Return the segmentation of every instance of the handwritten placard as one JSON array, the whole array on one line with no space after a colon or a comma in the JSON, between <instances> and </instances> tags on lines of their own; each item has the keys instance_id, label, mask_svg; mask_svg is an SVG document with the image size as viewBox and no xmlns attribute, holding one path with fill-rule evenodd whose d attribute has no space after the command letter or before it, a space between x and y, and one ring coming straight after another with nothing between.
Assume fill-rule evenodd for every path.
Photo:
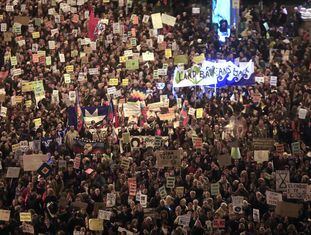
<instances>
[{"instance_id":1,"label":"handwritten placard","mask_svg":"<svg viewBox=\"0 0 311 235\"><path fill-rule=\"evenodd\" d=\"M22 212L18 215L20 215L20 221L23 222L31 222L32 221L32 217L30 212Z\"/></svg>"}]
</instances>

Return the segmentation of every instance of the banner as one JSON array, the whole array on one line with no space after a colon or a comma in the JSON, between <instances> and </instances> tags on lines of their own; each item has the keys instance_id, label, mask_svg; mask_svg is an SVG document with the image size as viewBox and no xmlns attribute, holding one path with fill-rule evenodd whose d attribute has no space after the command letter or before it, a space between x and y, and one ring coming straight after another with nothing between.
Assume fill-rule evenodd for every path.
<instances>
[{"instance_id":1,"label":"banner","mask_svg":"<svg viewBox=\"0 0 311 235\"><path fill-rule=\"evenodd\" d=\"M141 112L141 109L140 102L127 102L129 103L124 103L123 106L124 117L139 116L140 116Z\"/></svg>"},{"instance_id":2,"label":"banner","mask_svg":"<svg viewBox=\"0 0 311 235\"><path fill-rule=\"evenodd\" d=\"M203 86L212 86L216 85L217 87L232 86L236 86L253 85L254 83L253 72L254 74L254 63L250 61L245 65L240 67L237 66L230 61L221 63L212 62L208 61L204 61L201 66L195 65L185 71L181 68L177 67L174 72L173 85L175 87L180 87Z\"/></svg>"},{"instance_id":3,"label":"banner","mask_svg":"<svg viewBox=\"0 0 311 235\"><path fill-rule=\"evenodd\" d=\"M135 149L143 147L143 146L155 148L158 148L162 146L165 146L168 142L169 137L167 136L130 136L130 139L131 147ZM145 145L142 144L145 143Z\"/></svg>"},{"instance_id":4,"label":"banner","mask_svg":"<svg viewBox=\"0 0 311 235\"><path fill-rule=\"evenodd\" d=\"M288 183L287 186L287 198L290 199L301 199L301 200L305 198L305 196L307 193L308 184L302 183Z\"/></svg>"},{"instance_id":5,"label":"banner","mask_svg":"<svg viewBox=\"0 0 311 235\"><path fill-rule=\"evenodd\" d=\"M298 218L299 214L299 212L302 208L302 204L300 204L292 203L288 202L281 201L277 203L276 209L275 211L276 215L281 215L279 216L285 217Z\"/></svg>"},{"instance_id":6,"label":"banner","mask_svg":"<svg viewBox=\"0 0 311 235\"><path fill-rule=\"evenodd\" d=\"M101 154L105 153L106 149L106 147L104 143L102 142L90 141L83 139L75 139L73 150L76 153L82 153L85 151L86 151L90 154L97 154L97 153Z\"/></svg>"}]
</instances>

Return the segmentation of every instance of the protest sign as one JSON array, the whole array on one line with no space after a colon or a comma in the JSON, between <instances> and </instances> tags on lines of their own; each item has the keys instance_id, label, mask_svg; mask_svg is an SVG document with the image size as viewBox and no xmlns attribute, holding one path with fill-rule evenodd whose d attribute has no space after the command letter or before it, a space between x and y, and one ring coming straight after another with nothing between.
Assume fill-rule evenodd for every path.
<instances>
[{"instance_id":1,"label":"protest sign","mask_svg":"<svg viewBox=\"0 0 311 235\"><path fill-rule=\"evenodd\" d=\"M304 183L288 183L287 186L287 198L290 199L296 199L303 200L306 194L307 194L308 184Z\"/></svg>"},{"instance_id":2,"label":"protest sign","mask_svg":"<svg viewBox=\"0 0 311 235\"><path fill-rule=\"evenodd\" d=\"M122 79L122 86L128 86L129 83L129 79Z\"/></svg>"},{"instance_id":3,"label":"protest sign","mask_svg":"<svg viewBox=\"0 0 311 235\"><path fill-rule=\"evenodd\" d=\"M47 161L48 160L48 156L43 154L33 154L29 155L23 155L22 159L23 161L23 167L24 171L37 171L37 170L42 164L42 163Z\"/></svg>"},{"instance_id":4,"label":"protest sign","mask_svg":"<svg viewBox=\"0 0 311 235\"><path fill-rule=\"evenodd\" d=\"M305 119L308 112L307 109L300 108L298 111L299 120L300 119Z\"/></svg>"},{"instance_id":5,"label":"protest sign","mask_svg":"<svg viewBox=\"0 0 311 235\"><path fill-rule=\"evenodd\" d=\"M264 83L264 77L257 77L256 75L255 80L255 82L259 84L262 83Z\"/></svg>"},{"instance_id":6,"label":"protest sign","mask_svg":"<svg viewBox=\"0 0 311 235\"><path fill-rule=\"evenodd\" d=\"M275 211L276 214L281 216L284 217L298 218L299 214L299 212L302 208L302 204L291 203L289 202L280 201L279 203L278 201Z\"/></svg>"},{"instance_id":7,"label":"protest sign","mask_svg":"<svg viewBox=\"0 0 311 235\"><path fill-rule=\"evenodd\" d=\"M167 177L166 180L166 188L170 188L171 189L175 187L175 177Z\"/></svg>"},{"instance_id":8,"label":"protest sign","mask_svg":"<svg viewBox=\"0 0 311 235\"><path fill-rule=\"evenodd\" d=\"M114 207L116 203L116 194L114 193L107 193L106 206L109 207Z\"/></svg>"},{"instance_id":9,"label":"protest sign","mask_svg":"<svg viewBox=\"0 0 311 235\"><path fill-rule=\"evenodd\" d=\"M128 132L124 132L126 133L122 133L122 139L123 143L127 143L125 144L130 143L130 133Z\"/></svg>"},{"instance_id":10,"label":"protest sign","mask_svg":"<svg viewBox=\"0 0 311 235\"><path fill-rule=\"evenodd\" d=\"M254 160L258 163L262 163L269 160L269 150L255 150L254 153Z\"/></svg>"},{"instance_id":11,"label":"protest sign","mask_svg":"<svg viewBox=\"0 0 311 235\"><path fill-rule=\"evenodd\" d=\"M165 49L165 58L167 58L167 59L171 57L172 57L172 50L168 48L169 49Z\"/></svg>"},{"instance_id":12,"label":"protest sign","mask_svg":"<svg viewBox=\"0 0 311 235\"><path fill-rule=\"evenodd\" d=\"M181 152L178 150L157 150L155 153L157 159L156 163L156 167L158 168L169 167L174 167L179 168L181 165Z\"/></svg>"},{"instance_id":13,"label":"protest sign","mask_svg":"<svg viewBox=\"0 0 311 235\"><path fill-rule=\"evenodd\" d=\"M167 192L166 191L165 186L163 186L159 188L159 192L162 199L166 197L167 196Z\"/></svg>"},{"instance_id":14,"label":"protest sign","mask_svg":"<svg viewBox=\"0 0 311 235\"><path fill-rule=\"evenodd\" d=\"M129 194L131 196L135 196L136 194L137 189L136 178L128 178L128 182Z\"/></svg>"},{"instance_id":15,"label":"protest sign","mask_svg":"<svg viewBox=\"0 0 311 235\"><path fill-rule=\"evenodd\" d=\"M103 231L103 220L101 219L89 219L89 229L92 231Z\"/></svg>"},{"instance_id":16,"label":"protest sign","mask_svg":"<svg viewBox=\"0 0 311 235\"><path fill-rule=\"evenodd\" d=\"M144 61L154 61L154 53L152 52L147 51L147 52L142 53L143 62Z\"/></svg>"},{"instance_id":17,"label":"protest sign","mask_svg":"<svg viewBox=\"0 0 311 235\"><path fill-rule=\"evenodd\" d=\"M287 184L290 183L290 174L288 170L276 170L275 178L276 180L276 191L286 191L287 189Z\"/></svg>"},{"instance_id":18,"label":"protest sign","mask_svg":"<svg viewBox=\"0 0 311 235\"><path fill-rule=\"evenodd\" d=\"M278 193L270 191L266 191L266 200L268 205L271 205L276 206L279 201L282 201L282 194L280 193Z\"/></svg>"},{"instance_id":19,"label":"protest sign","mask_svg":"<svg viewBox=\"0 0 311 235\"><path fill-rule=\"evenodd\" d=\"M243 196L231 196L232 200L232 203L234 207L242 207L244 198Z\"/></svg>"},{"instance_id":20,"label":"protest sign","mask_svg":"<svg viewBox=\"0 0 311 235\"><path fill-rule=\"evenodd\" d=\"M6 178L18 178L20 173L20 167L8 167L6 175Z\"/></svg>"},{"instance_id":21,"label":"protest sign","mask_svg":"<svg viewBox=\"0 0 311 235\"><path fill-rule=\"evenodd\" d=\"M205 62L205 54L203 53L198 56L194 56L193 59L192 59L195 64L198 64L203 62L204 60Z\"/></svg>"},{"instance_id":22,"label":"protest sign","mask_svg":"<svg viewBox=\"0 0 311 235\"><path fill-rule=\"evenodd\" d=\"M274 148L274 143L275 143L274 139L264 138L254 138L253 141L253 146L254 150L270 150L273 146Z\"/></svg>"},{"instance_id":23,"label":"protest sign","mask_svg":"<svg viewBox=\"0 0 311 235\"><path fill-rule=\"evenodd\" d=\"M192 10L192 14L200 14L200 8L198 7L193 7Z\"/></svg>"},{"instance_id":24,"label":"protest sign","mask_svg":"<svg viewBox=\"0 0 311 235\"><path fill-rule=\"evenodd\" d=\"M135 70L139 69L139 61L136 59L129 59L131 60L127 60L126 63L126 69L131 70Z\"/></svg>"},{"instance_id":25,"label":"protest sign","mask_svg":"<svg viewBox=\"0 0 311 235\"><path fill-rule=\"evenodd\" d=\"M112 78L110 79L109 80L108 85L111 86L117 86L119 82L117 78Z\"/></svg>"},{"instance_id":26,"label":"protest sign","mask_svg":"<svg viewBox=\"0 0 311 235\"><path fill-rule=\"evenodd\" d=\"M275 76L270 76L270 86L277 86L277 77Z\"/></svg>"},{"instance_id":27,"label":"protest sign","mask_svg":"<svg viewBox=\"0 0 311 235\"><path fill-rule=\"evenodd\" d=\"M126 158L122 158L121 163L121 168L125 171L127 171L129 169L130 165L130 159Z\"/></svg>"},{"instance_id":28,"label":"protest sign","mask_svg":"<svg viewBox=\"0 0 311 235\"><path fill-rule=\"evenodd\" d=\"M291 144L291 149L293 154L297 154L300 153L301 149L300 151L300 142L294 142L292 143Z\"/></svg>"},{"instance_id":29,"label":"protest sign","mask_svg":"<svg viewBox=\"0 0 311 235\"><path fill-rule=\"evenodd\" d=\"M253 218L254 222L258 222L259 224L260 220L260 213L259 209L257 209L253 208Z\"/></svg>"},{"instance_id":30,"label":"protest sign","mask_svg":"<svg viewBox=\"0 0 311 235\"><path fill-rule=\"evenodd\" d=\"M110 95L114 94L116 91L116 87L114 86L112 87L107 88L107 94Z\"/></svg>"},{"instance_id":31,"label":"protest sign","mask_svg":"<svg viewBox=\"0 0 311 235\"><path fill-rule=\"evenodd\" d=\"M32 217L30 212L20 212L19 216L20 214L20 221L23 222L31 222L32 221Z\"/></svg>"},{"instance_id":32,"label":"protest sign","mask_svg":"<svg viewBox=\"0 0 311 235\"><path fill-rule=\"evenodd\" d=\"M162 14L162 23L165 24L169 25L170 26L174 26L176 22L176 17L171 16L166 14Z\"/></svg>"},{"instance_id":33,"label":"protest sign","mask_svg":"<svg viewBox=\"0 0 311 235\"><path fill-rule=\"evenodd\" d=\"M156 14L152 14L151 17L154 30L155 29L159 29L163 28L161 13L154 13Z\"/></svg>"},{"instance_id":34,"label":"protest sign","mask_svg":"<svg viewBox=\"0 0 311 235\"><path fill-rule=\"evenodd\" d=\"M123 104L123 108L124 116L127 117L135 116L139 116L141 112L140 103L138 102L128 102Z\"/></svg>"},{"instance_id":35,"label":"protest sign","mask_svg":"<svg viewBox=\"0 0 311 235\"><path fill-rule=\"evenodd\" d=\"M165 114L159 113L157 115L161 121L170 121L174 119L175 117L175 113L173 112L169 112L167 113L163 113Z\"/></svg>"},{"instance_id":36,"label":"protest sign","mask_svg":"<svg viewBox=\"0 0 311 235\"><path fill-rule=\"evenodd\" d=\"M240 148L238 147L231 147L231 154L230 154L232 159L237 160L237 159L241 159L241 157Z\"/></svg>"},{"instance_id":37,"label":"protest sign","mask_svg":"<svg viewBox=\"0 0 311 235\"><path fill-rule=\"evenodd\" d=\"M1 106L0 109L0 116L5 118L7 115L7 107Z\"/></svg>"},{"instance_id":38,"label":"protest sign","mask_svg":"<svg viewBox=\"0 0 311 235\"><path fill-rule=\"evenodd\" d=\"M98 210L98 217L99 219L108 220L109 222L112 213L111 211L103 210Z\"/></svg>"},{"instance_id":39,"label":"protest sign","mask_svg":"<svg viewBox=\"0 0 311 235\"><path fill-rule=\"evenodd\" d=\"M140 200L139 198L140 203L144 209L145 208L147 207L147 195L141 194L140 195Z\"/></svg>"},{"instance_id":40,"label":"protest sign","mask_svg":"<svg viewBox=\"0 0 311 235\"><path fill-rule=\"evenodd\" d=\"M219 194L219 183L212 183L211 186L211 195L214 195L212 196L217 195Z\"/></svg>"},{"instance_id":41,"label":"protest sign","mask_svg":"<svg viewBox=\"0 0 311 235\"><path fill-rule=\"evenodd\" d=\"M174 58L174 65L183 64L188 64L188 56L186 55L175 55ZM176 85L175 87L177 87Z\"/></svg>"}]
</instances>

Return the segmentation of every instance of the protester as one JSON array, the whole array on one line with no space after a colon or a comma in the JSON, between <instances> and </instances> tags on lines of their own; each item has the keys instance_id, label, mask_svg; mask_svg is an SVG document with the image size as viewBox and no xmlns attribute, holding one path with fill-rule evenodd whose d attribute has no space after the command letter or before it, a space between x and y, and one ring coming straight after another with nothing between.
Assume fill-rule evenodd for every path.
<instances>
[{"instance_id":1,"label":"protester","mask_svg":"<svg viewBox=\"0 0 311 235\"><path fill-rule=\"evenodd\" d=\"M310 86L311 50L308 32L298 35L299 30L292 27L301 25L299 12L290 12L289 7L275 3L260 10L255 6L241 6L241 24L231 28L231 36L220 42L216 26L211 23L211 6L199 4L206 1L113 1L106 0L47 1L2 1L0 13L1 33L0 52L0 134L0 234L7 234L245 234L310 234L311 158ZM255 68L252 85L215 87L193 86L175 88L173 82L174 72L177 67L192 68L203 53L203 60L218 62L224 60L237 64L252 61ZM157 28L152 14L163 13L176 17L168 20Z\"/></svg>"}]
</instances>

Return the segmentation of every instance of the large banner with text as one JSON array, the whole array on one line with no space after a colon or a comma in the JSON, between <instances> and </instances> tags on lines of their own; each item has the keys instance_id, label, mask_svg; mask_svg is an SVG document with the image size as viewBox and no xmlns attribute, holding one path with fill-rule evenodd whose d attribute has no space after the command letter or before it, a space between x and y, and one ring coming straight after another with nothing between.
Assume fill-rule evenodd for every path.
<instances>
[{"instance_id":1,"label":"large banner with text","mask_svg":"<svg viewBox=\"0 0 311 235\"><path fill-rule=\"evenodd\" d=\"M178 67L174 70L173 86L176 87L206 86L214 86L218 87L233 86L239 86L252 85L255 83L254 76L254 63L251 61L244 63L240 62L239 67L230 61L222 62L215 62L205 61L200 65L194 65L190 68L185 70L185 69Z\"/></svg>"}]
</instances>

